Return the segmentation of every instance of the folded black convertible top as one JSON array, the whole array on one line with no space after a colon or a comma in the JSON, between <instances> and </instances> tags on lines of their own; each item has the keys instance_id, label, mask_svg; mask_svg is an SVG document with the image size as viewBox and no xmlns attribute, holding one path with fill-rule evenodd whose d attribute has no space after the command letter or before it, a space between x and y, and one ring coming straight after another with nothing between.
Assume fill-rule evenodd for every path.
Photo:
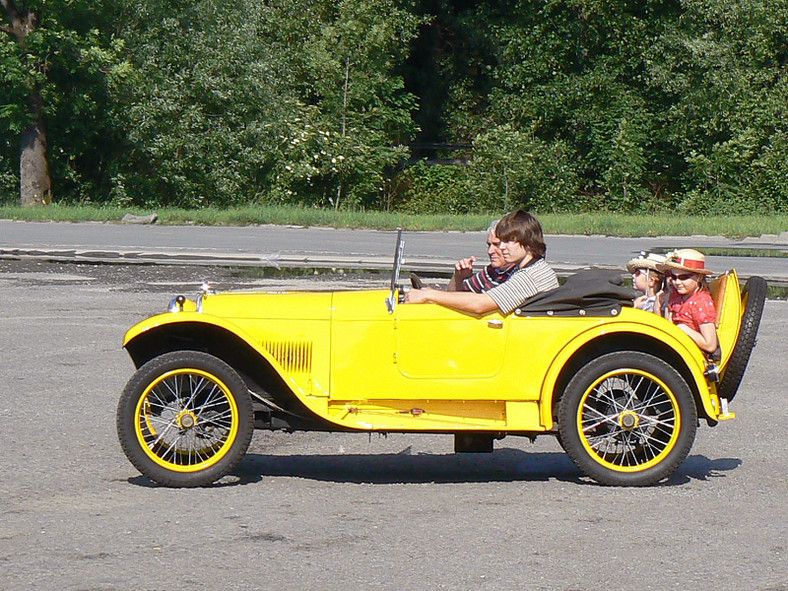
<instances>
[{"instance_id":1,"label":"folded black convertible top","mask_svg":"<svg viewBox=\"0 0 788 591\"><path fill-rule=\"evenodd\" d=\"M553 290L538 294L524 301L514 312L519 316L616 316L623 307L632 307L634 298L642 294L638 291L623 285L623 274L617 271L598 269L586 269L578 272L568 277L563 285Z\"/></svg>"}]
</instances>

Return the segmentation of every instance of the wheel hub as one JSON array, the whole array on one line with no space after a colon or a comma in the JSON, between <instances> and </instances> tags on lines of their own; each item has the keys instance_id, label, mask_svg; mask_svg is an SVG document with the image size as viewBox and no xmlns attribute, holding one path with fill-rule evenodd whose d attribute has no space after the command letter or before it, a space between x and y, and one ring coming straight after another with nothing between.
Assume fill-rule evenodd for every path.
<instances>
[{"instance_id":1,"label":"wheel hub","mask_svg":"<svg viewBox=\"0 0 788 591\"><path fill-rule=\"evenodd\" d=\"M197 422L197 418L192 412L188 411L184 411L179 414L177 420L179 425L181 429L190 429L196 426Z\"/></svg>"},{"instance_id":2,"label":"wheel hub","mask_svg":"<svg viewBox=\"0 0 788 591\"><path fill-rule=\"evenodd\" d=\"M631 411L625 411L620 414L618 420L619 424L623 429L627 430L631 430L637 427L639 423L639 418L637 414Z\"/></svg>"}]
</instances>

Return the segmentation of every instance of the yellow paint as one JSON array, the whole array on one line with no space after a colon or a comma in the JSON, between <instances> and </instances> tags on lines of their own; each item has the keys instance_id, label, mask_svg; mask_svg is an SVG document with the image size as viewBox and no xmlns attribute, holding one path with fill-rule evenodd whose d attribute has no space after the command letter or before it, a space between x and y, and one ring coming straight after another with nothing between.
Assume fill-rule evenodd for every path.
<instances>
[{"instance_id":1,"label":"yellow paint","mask_svg":"<svg viewBox=\"0 0 788 591\"><path fill-rule=\"evenodd\" d=\"M519 430L533 430L532 426L539 423L539 403L536 401L506 401L506 426L508 430L516 431Z\"/></svg>"},{"instance_id":2,"label":"yellow paint","mask_svg":"<svg viewBox=\"0 0 788 591\"><path fill-rule=\"evenodd\" d=\"M669 322L653 314L625 307L618 316L561 318L502 316L496 312L480 318L432 304L398 304L390 315L385 307L386 290L337 292L210 294L196 303L187 301L182 312L162 314L145 320L130 329L124 337L124 346L148 331L191 321L227 330L254 350L281 375L295 397L319 416L332 423L353 429L429 431L487 430L544 432L553 428L552 405L561 371L578 351L607 335L643 335L672 348L685 362L704 411L713 418L720 418L720 404L704 377L705 358L687 335ZM724 353L737 338L741 308L738 281L734 272L729 279L719 332Z\"/></svg>"}]
</instances>

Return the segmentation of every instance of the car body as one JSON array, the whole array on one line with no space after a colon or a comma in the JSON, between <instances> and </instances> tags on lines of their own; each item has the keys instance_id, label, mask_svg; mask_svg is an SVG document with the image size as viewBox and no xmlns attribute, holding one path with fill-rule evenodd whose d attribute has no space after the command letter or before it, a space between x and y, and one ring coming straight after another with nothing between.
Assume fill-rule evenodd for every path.
<instances>
[{"instance_id":1,"label":"car body","mask_svg":"<svg viewBox=\"0 0 788 591\"><path fill-rule=\"evenodd\" d=\"M212 293L207 290L194 301L178 295L168 312L148 318L131 328L122 341L137 369L120 398L117 420L120 443L131 462L150 479L169 486L203 486L228 474L245 454L254 429L439 433L454 434L456 452L492 451L493 441L509 436L554 435L585 475L609 485L648 485L668 477L681 463L692 446L699 418L712 426L735 415L727 407L736 392L754 344L765 296L765 281L753 277L742 292L735 270L714 279L712 290L718 310L718 333L723 357L713 364L684 332L665 319L620 301L596 307L543 308L533 313L526 304L509 316L494 312L479 317L434 304L403 304L398 282L403 248L399 235L390 290L270 293L256 292Z\"/></svg>"}]
</instances>

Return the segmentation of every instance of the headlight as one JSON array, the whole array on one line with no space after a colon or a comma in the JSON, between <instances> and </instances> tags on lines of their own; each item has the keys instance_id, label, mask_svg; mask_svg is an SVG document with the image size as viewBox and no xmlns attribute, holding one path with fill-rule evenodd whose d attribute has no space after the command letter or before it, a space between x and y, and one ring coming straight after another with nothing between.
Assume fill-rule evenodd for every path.
<instances>
[{"instance_id":1,"label":"headlight","mask_svg":"<svg viewBox=\"0 0 788 591\"><path fill-rule=\"evenodd\" d=\"M186 298L182 295L178 295L171 300L168 307L168 312L173 313L182 312Z\"/></svg>"}]
</instances>

